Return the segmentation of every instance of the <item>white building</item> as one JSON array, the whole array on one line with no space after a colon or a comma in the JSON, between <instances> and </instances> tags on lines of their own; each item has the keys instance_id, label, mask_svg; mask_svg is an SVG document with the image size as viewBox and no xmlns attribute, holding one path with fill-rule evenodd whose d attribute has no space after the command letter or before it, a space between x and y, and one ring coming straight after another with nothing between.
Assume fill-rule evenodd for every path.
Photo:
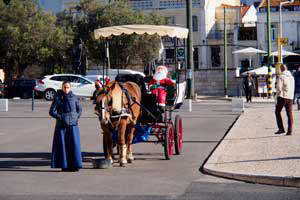
<instances>
[{"instance_id":1,"label":"white building","mask_svg":"<svg viewBox=\"0 0 300 200\"><path fill-rule=\"evenodd\" d=\"M60 12L69 7L74 5L80 1L78 0L39 0L39 5L43 8L48 11L50 11L54 13Z\"/></svg>"},{"instance_id":2,"label":"white building","mask_svg":"<svg viewBox=\"0 0 300 200\"><path fill-rule=\"evenodd\" d=\"M194 59L194 64L195 69L207 69L210 64L210 59L209 57L210 49L207 45L207 38L211 31L215 25L216 18L215 16L216 12L216 8L220 6L222 3L226 3L230 5L240 5L240 0L193 0L192 16L193 30L193 37ZM186 0L130 0L129 2L134 9L139 10L146 12L155 12L162 16L165 16L168 20L168 25L176 25L186 27ZM168 55L172 55L172 53L167 53L167 61L168 59ZM172 47L169 48L172 49Z\"/></svg>"},{"instance_id":3,"label":"white building","mask_svg":"<svg viewBox=\"0 0 300 200\"><path fill-rule=\"evenodd\" d=\"M297 52L299 53L300 47L300 0L295 0L295 2L288 4L284 4L282 8L282 23L283 37L288 39L288 45L283 47L285 50ZM267 1L263 0L260 6L258 14L257 32L258 38L258 46L262 49L267 50L268 46L267 37L267 25L266 14L267 16L266 2ZM277 45L276 38L278 37L279 25L279 0L271 0L271 35L272 51L277 51ZM290 69L297 69L300 63L300 57L290 56L284 59L284 63L287 63Z\"/></svg>"},{"instance_id":4,"label":"white building","mask_svg":"<svg viewBox=\"0 0 300 200\"><path fill-rule=\"evenodd\" d=\"M193 3L193 35L195 75L195 92L202 94L223 94L224 86L224 50L223 43L224 17L223 8L226 7L226 17L228 44L227 52L228 58L228 84L229 94L236 93L237 80L235 77L235 71L240 65L248 59L242 56L233 55L232 52L245 47L257 47L256 32L256 8L249 6L241 6L240 0L195 0ZM171 25L178 25L186 27L186 0L142 0L144 1L131 0L131 4L133 8L147 12L156 12L160 15L168 18ZM257 58L253 62L255 66L260 62Z\"/></svg>"}]
</instances>

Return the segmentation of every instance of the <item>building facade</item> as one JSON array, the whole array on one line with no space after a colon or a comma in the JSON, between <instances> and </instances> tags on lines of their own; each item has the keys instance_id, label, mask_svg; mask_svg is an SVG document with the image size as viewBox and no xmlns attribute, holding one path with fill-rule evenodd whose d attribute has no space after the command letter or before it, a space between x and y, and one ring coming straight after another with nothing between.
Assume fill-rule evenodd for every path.
<instances>
[{"instance_id":1,"label":"building facade","mask_svg":"<svg viewBox=\"0 0 300 200\"><path fill-rule=\"evenodd\" d=\"M194 75L196 93L208 95L220 95L224 94L224 5L226 9L225 18L228 43L227 51L228 65L228 95L236 95L239 79L236 78L236 70L247 61L248 58L232 54L233 51L246 47L253 47L257 48L256 31L256 8L249 6L241 7L240 0L197 0L193 2L193 40L195 77ZM133 8L137 10L141 10L145 12L155 12L162 16L165 16L168 20L168 24L186 27L186 1L176 0L145 0L141 1L135 0L130 1ZM259 59L254 60L252 65L257 65Z\"/></svg>"},{"instance_id":2,"label":"building facade","mask_svg":"<svg viewBox=\"0 0 300 200\"><path fill-rule=\"evenodd\" d=\"M295 0L294 3L284 4L282 8L282 23L283 37L288 39L287 45L283 47L283 49L289 51L293 52L300 53L300 0ZM267 1L263 0L258 11L258 21L257 28L258 42L258 46L262 49L267 50L268 46L267 35L267 24L266 17L267 13L266 2ZM277 45L276 38L278 37L279 27L279 7L280 1L276 0L271 0L271 45L272 51L277 51ZM296 70L300 65L300 61L298 56L290 56L283 59L284 63L286 63L291 70Z\"/></svg>"},{"instance_id":3,"label":"building facade","mask_svg":"<svg viewBox=\"0 0 300 200\"><path fill-rule=\"evenodd\" d=\"M46 10L51 12L56 13L63 11L63 10L68 8L79 2L81 0L39 0L39 2L40 6Z\"/></svg>"}]
</instances>

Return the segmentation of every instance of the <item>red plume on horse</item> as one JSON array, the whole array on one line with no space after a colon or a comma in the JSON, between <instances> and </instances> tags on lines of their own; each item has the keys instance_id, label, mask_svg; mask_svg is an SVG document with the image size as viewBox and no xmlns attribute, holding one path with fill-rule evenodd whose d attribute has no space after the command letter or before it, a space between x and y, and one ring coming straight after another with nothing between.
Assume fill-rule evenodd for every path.
<instances>
[{"instance_id":1,"label":"red plume on horse","mask_svg":"<svg viewBox=\"0 0 300 200\"><path fill-rule=\"evenodd\" d=\"M117 143L119 151L119 160L120 166L124 166L128 162L133 162L134 159L132 151L132 142L134 134L135 129L135 125L140 117L141 113L141 109L139 105L141 102L141 89L136 83L132 82L127 82L123 83L115 81L111 81L106 85L102 87L97 98L95 110L99 118L102 130L103 130L103 145L105 158L111 165L113 162L113 142L112 135L114 131L118 131L118 136Z\"/></svg>"}]
</instances>

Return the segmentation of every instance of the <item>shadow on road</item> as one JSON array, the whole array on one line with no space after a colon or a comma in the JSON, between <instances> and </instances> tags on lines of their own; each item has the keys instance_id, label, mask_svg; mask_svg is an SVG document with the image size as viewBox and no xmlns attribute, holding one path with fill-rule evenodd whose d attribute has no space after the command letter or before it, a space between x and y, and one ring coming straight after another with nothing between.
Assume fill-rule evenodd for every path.
<instances>
[{"instance_id":1,"label":"shadow on road","mask_svg":"<svg viewBox=\"0 0 300 200\"><path fill-rule=\"evenodd\" d=\"M50 166L51 154L52 153L46 152L9 152L7 153L0 153L0 171L24 171L45 172L45 170L34 170L30 169L27 170L26 167L33 167ZM91 152L82 152L83 160L83 162L91 162L93 157L104 157L103 153ZM46 171L53 172L50 170L46 170ZM6 159L8 160L3 160ZM13 159L15 160L10 160Z\"/></svg>"},{"instance_id":2,"label":"shadow on road","mask_svg":"<svg viewBox=\"0 0 300 200\"><path fill-rule=\"evenodd\" d=\"M257 137L253 137L239 138L233 138L223 139L226 140L230 141L235 140L249 140L264 139L278 137L282 136L280 135L275 135L273 136L269 136Z\"/></svg>"},{"instance_id":3,"label":"shadow on road","mask_svg":"<svg viewBox=\"0 0 300 200\"><path fill-rule=\"evenodd\" d=\"M220 141L183 141L183 143L217 143Z\"/></svg>"}]
</instances>

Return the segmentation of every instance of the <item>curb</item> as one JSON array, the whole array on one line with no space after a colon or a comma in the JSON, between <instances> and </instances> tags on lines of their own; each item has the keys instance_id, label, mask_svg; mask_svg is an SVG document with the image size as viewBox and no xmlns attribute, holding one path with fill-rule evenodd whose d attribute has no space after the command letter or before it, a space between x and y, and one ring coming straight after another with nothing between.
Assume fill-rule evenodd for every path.
<instances>
[{"instance_id":1,"label":"curb","mask_svg":"<svg viewBox=\"0 0 300 200\"><path fill-rule=\"evenodd\" d=\"M207 99L203 98L199 98L195 100L195 102L210 101L227 101L231 102L233 98L236 98L234 97L230 97L226 98L224 97L220 98L216 97L217 98L209 98ZM250 104L273 104L275 103L274 99L273 101L257 101L253 100ZM246 105L246 102L245 103Z\"/></svg>"},{"instance_id":2,"label":"curb","mask_svg":"<svg viewBox=\"0 0 300 200\"><path fill-rule=\"evenodd\" d=\"M203 173L210 175L212 175L218 177L226 178L240 181L244 181L250 183L256 183L261 184L272 185L290 187L295 187L300 188L300 177L290 177L270 176L255 175L243 174L238 174L221 171L218 171L210 169L204 166L202 170L203 170Z\"/></svg>"}]
</instances>

